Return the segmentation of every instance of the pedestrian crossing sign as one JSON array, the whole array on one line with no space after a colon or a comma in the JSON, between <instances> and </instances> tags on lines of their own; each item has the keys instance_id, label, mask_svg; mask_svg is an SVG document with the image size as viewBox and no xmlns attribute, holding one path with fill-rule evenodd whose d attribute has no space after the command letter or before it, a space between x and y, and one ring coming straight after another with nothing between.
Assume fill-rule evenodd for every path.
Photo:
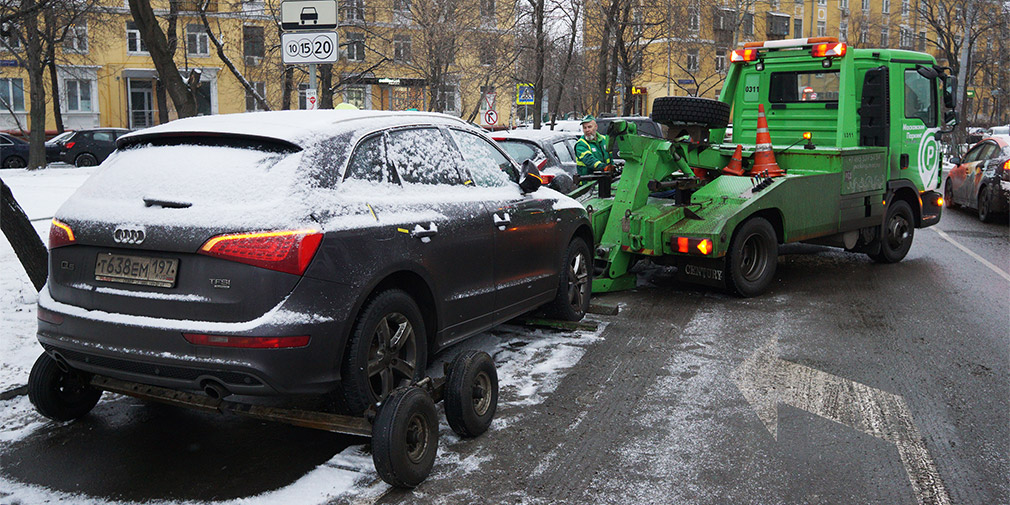
<instances>
[{"instance_id":1,"label":"pedestrian crossing sign","mask_svg":"<svg viewBox=\"0 0 1010 505\"><path fill-rule=\"evenodd\" d=\"M534 89L533 84L525 83L517 84L516 105L534 105Z\"/></svg>"}]
</instances>

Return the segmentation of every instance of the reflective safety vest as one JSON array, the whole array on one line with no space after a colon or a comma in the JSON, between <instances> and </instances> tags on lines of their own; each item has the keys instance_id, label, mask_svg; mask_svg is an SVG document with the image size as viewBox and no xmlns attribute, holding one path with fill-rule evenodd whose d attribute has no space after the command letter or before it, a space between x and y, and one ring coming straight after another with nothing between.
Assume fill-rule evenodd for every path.
<instances>
[{"instance_id":1,"label":"reflective safety vest","mask_svg":"<svg viewBox=\"0 0 1010 505\"><path fill-rule=\"evenodd\" d=\"M603 170L605 166L614 164L612 158L608 150L608 138L604 135L597 132L595 141L589 141L583 135L579 138L575 145L577 168L579 175L586 175L594 172Z\"/></svg>"}]
</instances>

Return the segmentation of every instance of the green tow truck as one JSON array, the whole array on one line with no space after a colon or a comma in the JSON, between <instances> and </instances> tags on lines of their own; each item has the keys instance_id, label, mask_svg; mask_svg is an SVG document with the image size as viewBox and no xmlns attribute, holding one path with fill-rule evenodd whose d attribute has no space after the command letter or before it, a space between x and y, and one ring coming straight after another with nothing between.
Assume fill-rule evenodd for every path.
<instances>
[{"instance_id":1,"label":"green tow truck","mask_svg":"<svg viewBox=\"0 0 1010 505\"><path fill-rule=\"evenodd\" d=\"M937 189L940 169L939 137L957 122L953 110L954 78L928 54L890 49L852 49L834 39L825 37L749 43L735 52L719 101L692 97L657 97L651 117L669 128L665 139L637 135L634 124L618 121L610 126L611 145L626 162L616 182L610 174L592 174L581 179L597 179L571 193L589 210L596 241L594 293L634 288L636 275L628 271L639 258L676 267L680 280L726 288L748 298L766 290L775 273L779 244L801 241L832 245L867 254L883 264L901 261L911 246L915 228L931 226L940 220L942 201ZM755 153L769 146L757 142L759 105L766 109L770 142L778 168L753 170ZM743 168L725 170L739 144ZM731 110L733 115L732 142L723 142Z\"/></svg>"}]
</instances>

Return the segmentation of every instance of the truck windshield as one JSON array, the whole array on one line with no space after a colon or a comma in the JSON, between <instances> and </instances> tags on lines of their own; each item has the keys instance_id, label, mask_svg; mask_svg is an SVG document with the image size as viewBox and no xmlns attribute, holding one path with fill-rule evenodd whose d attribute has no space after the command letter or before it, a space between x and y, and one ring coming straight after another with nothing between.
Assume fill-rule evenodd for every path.
<instances>
[{"instance_id":1,"label":"truck windshield","mask_svg":"<svg viewBox=\"0 0 1010 505\"><path fill-rule=\"evenodd\" d=\"M831 71L819 71L777 72L771 73L769 100L774 103L827 102L837 102L839 94L839 74L837 70Z\"/></svg>"}]
</instances>

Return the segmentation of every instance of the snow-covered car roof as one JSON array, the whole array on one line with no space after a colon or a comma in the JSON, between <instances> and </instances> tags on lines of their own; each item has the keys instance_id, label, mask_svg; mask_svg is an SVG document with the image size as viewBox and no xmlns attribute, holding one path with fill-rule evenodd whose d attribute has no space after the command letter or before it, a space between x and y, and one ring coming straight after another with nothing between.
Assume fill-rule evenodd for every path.
<instances>
[{"instance_id":1,"label":"snow-covered car roof","mask_svg":"<svg viewBox=\"0 0 1010 505\"><path fill-rule=\"evenodd\" d=\"M567 131L553 131L521 129L501 132L495 132L489 135L496 139L502 138L505 139L516 139L538 141L577 138L577 134Z\"/></svg>"},{"instance_id":2,"label":"snow-covered car roof","mask_svg":"<svg viewBox=\"0 0 1010 505\"><path fill-rule=\"evenodd\" d=\"M274 111L200 116L181 119L121 136L118 145L131 144L146 138L170 134L230 134L242 136L268 138L287 142L304 148L322 136L327 136L351 129L367 129L420 123L451 124L455 126L465 126L469 129L474 129L461 119L438 113L405 111L337 110L299 110L295 111Z\"/></svg>"}]
</instances>

